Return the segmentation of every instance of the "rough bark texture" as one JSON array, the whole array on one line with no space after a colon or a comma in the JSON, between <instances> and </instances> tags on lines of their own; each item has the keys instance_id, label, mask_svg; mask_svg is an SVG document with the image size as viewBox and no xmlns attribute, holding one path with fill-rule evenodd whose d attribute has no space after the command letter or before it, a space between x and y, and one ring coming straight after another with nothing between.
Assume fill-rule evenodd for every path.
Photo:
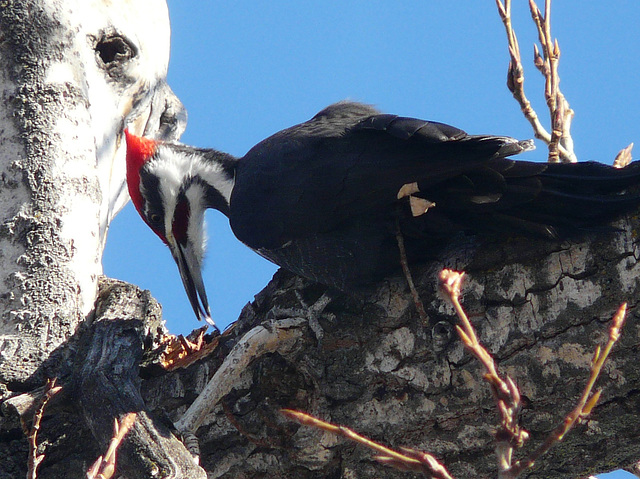
<instances>
[{"instance_id":1,"label":"rough bark texture","mask_svg":"<svg viewBox=\"0 0 640 479\"><path fill-rule=\"evenodd\" d=\"M53 478L83 477L91 464L105 452L112 436L114 418L120 419L129 412L137 412L136 422L119 449L118 458L119 472L131 478L169 477L178 478L206 478L204 471L195 464L191 455L171 431L171 422L150 414L141 396L139 367L145 350L156 351L161 337L166 332L161 325L161 308L149 294L125 283L103 279L96 307L96 320L91 324L86 324L63 346L67 360L58 364L59 380L62 389L47 406L38 442L46 458L40 467L38 478ZM30 428L33 412L39 403L40 390L29 394L18 395L3 403L2 411L4 418L2 422L3 440L0 440L0 478L25 477L28 448L20 426Z\"/></svg>"},{"instance_id":2,"label":"rough bark texture","mask_svg":"<svg viewBox=\"0 0 640 479\"><path fill-rule=\"evenodd\" d=\"M96 304L103 248L110 220L126 202L124 126L137 134L176 140L184 128L184 109L165 82L169 53L169 21L165 0L9 0L0 2L0 406L0 477L26 477L27 445L23 431L28 432L46 377L58 377L63 389L50 404L42 424L41 447L47 458L38 477L83 477L90 464L104 452L113 429L113 420L132 410L138 412L138 420L122 446L120 468L132 477L204 477L182 444L145 409L139 390L138 364L144 345L151 344L162 328L148 329L159 312L146 317L152 301L133 288L106 287Z\"/></svg>"},{"instance_id":3,"label":"rough bark texture","mask_svg":"<svg viewBox=\"0 0 640 479\"><path fill-rule=\"evenodd\" d=\"M178 137L184 122L181 108L164 81L169 50L166 6L162 0L9 0L0 2L0 380L0 479L26 476L28 446L23 430L28 430L46 377L57 376L63 389L49 404L40 428L38 452L45 455L38 478L80 477L105 449L112 432L112 420L132 410L139 418L121 446L118 467L123 477L205 477L173 432L170 419L176 422L228 356L255 326L274 331L284 324L297 330L281 348L272 348L238 372L237 380L225 383L224 396L198 428L202 464L212 478L345 478L405 476L374 462L370 452L338 438L287 421L277 412L282 408L296 408L349 427L389 446L408 446L437 454L457 477L496 477L491 431L496 419L495 408L476 361L471 360L455 337L453 311L437 294L436 276L444 265L469 272L463 299L483 341L499 360L501 370L515 378L526 401L520 422L532 435L531 447L537 445L573 406L584 384L595 345L604 341L609 318L622 300L631 305L627 326L602 376L603 397L591 418L540 462L530 477L577 477L631 465L640 457L638 350L640 327L635 311L638 288L637 218L631 218L623 231L573 243L554 244L511 238L488 240L457 238L443 255L443 261L414 270L429 317L427 325L417 317L403 278L390 279L355 298L335 293L318 323L286 320L304 312L296 291L311 305L325 289L281 272L243 313L210 356L186 369L166 374L155 365L162 328L157 304L147 294L121 283L103 281L97 296L101 252L109 222L124 200L121 131L127 121L135 132L166 138Z\"/></svg>"},{"instance_id":4,"label":"rough bark texture","mask_svg":"<svg viewBox=\"0 0 640 479\"><path fill-rule=\"evenodd\" d=\"M162 0L127 1L77 0L62 2L51 0L7 0L0 5L0 186L0 390L16 389L19 382L31 381L20 387L27 388L40 383L45 375L55 375L55 368L41 368L48 358L53 364L65 358L50 358L50 354L66 341L91 312L96 296L97 280L102 271L101 258L108 222L126 202L124 148L120 141L124 125L128 122L134 131L155 135L165 130L160 123L172 121L161 117L163 101L172 95L164 80L169 57L169 26L166 5ZM137 21L139 12L145 12L145 22ZM43 374L33 376L37 369Z\"/></svg>"},{"instance_id":5,"label":"rough bark texture","mask_svg":"<svg viewBox=\"0 0 640 479\"><path fill-rule=\"evenodd\" d=\"M456 477L497 478L491 431L498 417L479 365L465 353L452 328L456 320L452 310L437 292L437 273L445 266L469 272L462 300L483 341L499 362L500 370L516 380L525 399L520 423L533 437L526 451L539 444L573 407L585 383L595 345L606 341L609 319L621 301L629 301L630 310L624 332L598 383L604 394L589 420L575 429L524 477L573 478L633 465L640 455L639 380L637 367L640 326L635 310L639 282L636 239L639 223L634 216L621 233L603 234L580 242L557 244L510 238L496 240L456 239L439 263L413 268L430 319L425 325L418 318L402 277L392 278L356 298L336 294L319 319L322 330L314 332L305 321L287 322L300 330L298 341L257 358L244 370L198 429L201 462L209 477L244 478L318 478L403 477L407 475L377 464L369 451L334 436L292 423L279 415L280 408L294 408L349 427L384 444L416 448L436 454ZM79 477L104 450L111 432L110 419L134 409L142 418L123 443L118 463L123 477L205 477L170 431L172 422L178 420L239 341L257 326L273 330L292 316L291 308L304 312L295 291L311 304L325 289L281 271L243 312L239 321L221 337L218 348L208 357L182 370L166 373L154 365L160 334L159 309L148 294L121 283L103 281L95 321L81 329L61 347L65 360L58 364L63 391L48 405L40 435L39 452L46 454L38 478ZM20 420L28 427L39 390L4 401L0 426L0 478L25 477L27 446Z\"/></svg>"},{"instance_id":6,"label":"rough bark texture","mask_svg":"<svg viewBox=\"0 0 640 479\"><path fill-rule=\"evenodd\" d=\"M579 426L525 477L575 478L626 467L640 458L640 383L637 365L640 325L635 310L638 291L637 217L622 233L601 235L583 242L554 244L508 238L490 241L461 240L452 245L442 262L414 269L429 318L428 325L420 322L402 278L387 281L358 300L336 294L320 320L324 332L321 340L306 325L296 349L259 357L241 375L235 386L199 427L203 465L211 477L244 478L274 477L293 478L329 478L402 477L406 475L375 463L372 453L343 439L286 421L278 412L281 408L298 409L351 428L388 446L416 448L436 454L456 477L498 477L491 431L498 417L479 364L465 352L452 327L456 321L451 307L438 295L436 277L442 266L468 271L462 300L482 340L498 361L501 371L510 375L519 385L525 404L520 423L533 436L526 450L538 445L575 405L589 375L590 362L596 345L607 341L609 319L622 301L629 301L630 311L624 332L597 385L604 390L599 404L587 422ZM191 368L147 380L142 384L148 407L178 419L239 338L267 318L273 308L301 308L293 289L298 289L308 303L317 299L324 290L281 272L243 313L238 323L223 338L218 353Z\"/></svg>"},{"instance_id":7,"label":"rough bark texture","mask_svg":"<svg viewBox=\"0 0 640 479\"><path fill-rule=\"evenodd\" d=\"M640 455L640 381L637 367L640 326L635 310L639 284L637 244L638 219L633 217L622 232L601 235L583 241L557 244L510 238L496 240L456 239L439 263L413 268L429 318L427 325L418 318L402 277L392 278L356 298L336 294L319 319L322 330L313 332L306 321L287 322L300 330L298 341L256 358L239 376L198 429L201 463L211 477L240 478L329 478L404 477L408 475L375 463L372 453L343 439L289 422L278 413L281 408L299 409L353 429L384 444L426 450L438 456L456 477L497 478L491 431L497 420L496 410L478 363L465 353L452 328L456 321L450 306L439 296L436 278L442 266L468 271L463 300L481 339L498 360L500 369L516 381L525 400L520 423L533 437L525 452L538 445L574 406L584 386L594 348L606 341L609 319L621 301L629 301L630 310L624 331L599 381L603 396L588 421L575 429L524 477L574 478L634 465ZM281 271L243 312L239 321L220 338L219 346L209 357L181 370L167 373L153 365L161 330L158 308L148 294L126 285L104 281L95 322L82 328L63 347L66 360L58 365L63 390L48 407L38 444L45 457L38 478L79 477L105 448L111 432L110 419L130 410L140 411L142 419L124 442L118 464L123 477L204 477L181 444L169 432L171 421L177 421L238 342L258 325L274 330L292 316L291 308L304 312L295 291L311 304L325 289ZM20 427L20 419L28 426L38 390L4 402L0 432L0 478L25 476L27 444ZM138 372L137 364L144 353L146 366Z\"/></svg>"}]
</instances>

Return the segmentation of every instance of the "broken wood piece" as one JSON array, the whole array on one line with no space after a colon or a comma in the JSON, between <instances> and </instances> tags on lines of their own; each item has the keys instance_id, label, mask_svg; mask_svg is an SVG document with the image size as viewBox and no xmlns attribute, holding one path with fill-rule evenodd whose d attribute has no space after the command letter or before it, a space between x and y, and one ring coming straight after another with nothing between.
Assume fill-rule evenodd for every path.
<instances>
[{"instance_id":1,"label":"broken wood piece","mask_svg":"<svg viewBox=\"0 0 640 479\"><path fill-rule=\"evenodd\" d=\"M119 447L118 474L131 478L163 477L184 478L206 478L206 472L195 464L191 455L165 424L155 418L147 409L140 391L139 365L142 357L144 328L143 321L105 319L96 323L89 339L89 346L78 373L77 400L81 415L101 446L106 449L112 439L114 418L121 418L132 412L137 412L137 419Z\"/></svg>"},{"instance_id":2,"label":"broken wood piece","mask_svg":"<svg viewBox=\"0 0 640 479\"><path fill-rule=\"evenodd\" d=\"M205 337L206 326L194 331L186 338L182 335L168 335L163 337L162 340L165 345L165 350L162 354L160 360L160 364L165 370L170 371L181 368L185 368L197 361L211 354L217 347L219 343L219 335L208 341Z\"/></svg>"},{"instance_id":3,"label":"broken wood piece","mask_svg":"<svg viewBox=\"0 0 640 479\"><path fill-rule=\"evenodd\" d=\"M302 325L306 324L306 320L299 318L289 318L258 326L248 331L234 347L206 386L180 420L175 424L178 431L194 433L202 423L206 415L217 405L221 398L228 394L239 381L240 376L251 362L264 355L275 352L288 352L303 335Z\"/></svg>"}]
</instances>

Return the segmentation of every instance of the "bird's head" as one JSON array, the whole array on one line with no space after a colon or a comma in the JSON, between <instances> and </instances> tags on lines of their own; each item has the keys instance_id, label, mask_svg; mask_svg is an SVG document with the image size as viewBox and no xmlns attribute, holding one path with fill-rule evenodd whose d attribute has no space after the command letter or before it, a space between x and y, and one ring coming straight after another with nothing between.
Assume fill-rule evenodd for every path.
<instances>
[{"instance_id":1,"label":"bird's head","mask_svg":"<svg viewBox=\"0 0 640 479\"><path fill-rule=\"evenodd\" d=\"M204 151L172 143L165 143L136 136L125 130L127 145L127 181L130 196L135 207L142 218L169 248L178 267L189 300L198 319L203 320L216 327L212 319L201 272L206 240L205 236L204 213L207 207L216 206L212 201L212 197L221 202L221 207L228 207L231 185L226 192L213 193L209 177L214 169L218 176L224 176L222 170L204 160Z\"/></svg>"}]
</instances>

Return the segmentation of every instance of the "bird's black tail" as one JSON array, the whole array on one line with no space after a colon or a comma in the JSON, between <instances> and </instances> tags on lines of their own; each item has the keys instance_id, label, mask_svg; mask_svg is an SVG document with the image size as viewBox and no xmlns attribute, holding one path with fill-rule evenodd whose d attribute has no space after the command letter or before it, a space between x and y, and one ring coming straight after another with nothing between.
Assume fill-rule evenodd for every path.
<instances>
[{"instance_id":1,"label":"bird's black tail","mask_svg":"<svg viewBox=\"0 0 640 479\"><path fill-rule=\"evenodd\" d=\"M535 199L522 208L520 216L523 220L528 220L548 224L551 236L562 237L577 232L584 232L611 229L609 223L624 214L637 210L640 206L640 162L635 162L624 168L616 168L594 162L584 162L569 164L548 164L546 170L537 175L541 188Z\"/></svg>"},{"instance_id":2,"label":"bird's black tail","mask_svg":"<svg viewBox=\"0 0 640 479\"><path fill-rule=\"evenodd\" d=\"M448 234L457 230L463 230L479 233L520 233L553 238L563 238L583 232L611 229L610 223L621 215L634 211L640 207L640 161L620 169L594 162L563 164L538 163L512 160L504 157L529 149L530 142L513 142L505 143L491 160L479 167L422 190L424 196L436 205L424 215L424 224L434 233Z\"/></svg>"}]
</instances>

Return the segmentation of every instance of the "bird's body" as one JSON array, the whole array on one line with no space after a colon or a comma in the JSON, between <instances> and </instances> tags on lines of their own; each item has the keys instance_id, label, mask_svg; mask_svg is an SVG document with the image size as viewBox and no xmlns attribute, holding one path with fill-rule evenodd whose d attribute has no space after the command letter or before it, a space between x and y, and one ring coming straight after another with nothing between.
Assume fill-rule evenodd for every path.
<instances>
[{"instance_id":1,"label":"bird's body","mask_svg":"<svg viewBox=\"0 0 640 479\"><path fill-rule=\"evenodd\" d=\"M214 150L198 149L176 144L143 144L129 138L128 178L131 195L141 215L164 241L195 249L198 275L202 249L202 211L210 206L228 215L232 230L240 241L280 266L315 281L344 290L377 280L400 265L396 234L399 228L405 238L409 262L431 257L457 232L514 232L554 238L607 221L640 203L638 194L622 194L627 187L640 182L640 167L635 163L622 170L595 163L554 164L517 161L507 158L533 147L531 142L496 136L470 136L456 128L439 123L382 114L368 105L343 101L326 108L309 121L280 132L264 140L239 159Z\"/></svg>"}]
</instances>

